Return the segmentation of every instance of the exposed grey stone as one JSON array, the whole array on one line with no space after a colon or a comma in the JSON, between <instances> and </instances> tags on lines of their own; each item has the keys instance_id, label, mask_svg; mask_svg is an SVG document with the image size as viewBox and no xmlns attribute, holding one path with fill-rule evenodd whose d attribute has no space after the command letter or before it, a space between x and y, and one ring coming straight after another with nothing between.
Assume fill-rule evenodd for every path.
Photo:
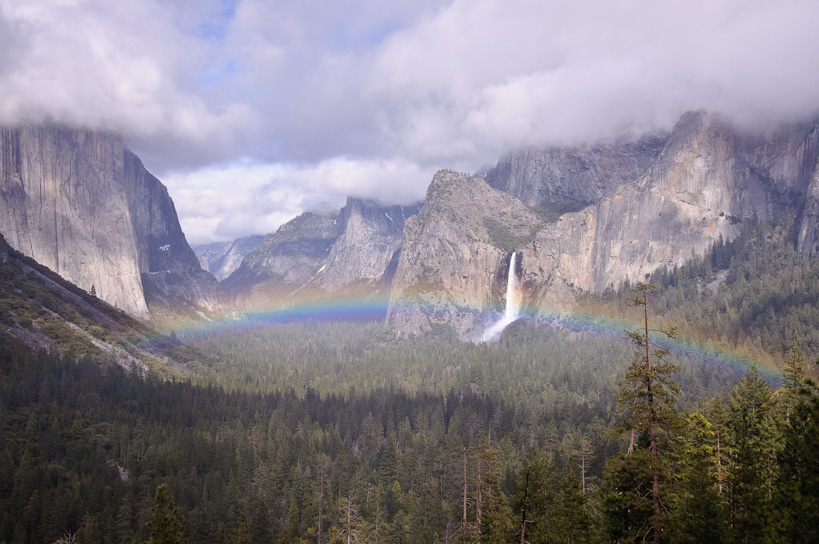
<instances>
[{"instance_id":1,"label":"exposed grey stone","mask_svg":"<svg viewBox=\"0 0 819 544\"><path fill-rule=\"evenodd\" d=\"M387 269L396 252L400 249L402 235L406 219L418 213L420 205L410 206L382 206L373 201L349 198L339 214L340 234L330 250L320 281L321 286L330 293L345 289L355 284L371 286L383 280Z\"/></svg>"},{"instance_id":2,"label":"exposed grey stone","mask_svg":"<svg viewBox=\"0 0 819 544\"><path fill-rule=\"evenodd\" d=\"M388 318L396 332L418 333L437 323L451 323L463 334L473 329L478 325L474 313L499 308L503 289L496 277L496 271L504 265L509 252L523 247L532 242L543 224L540 218L515 197L492 188L483 179L449 171L440 171L434 176L419 214L409 219L405 225L401 254L392 286Z\"/></svg>"},{"instance_id":3,"label":"exposed grey stone","mask_svg":"<svg viewBox=\"0 0 819 544\"><path fill-rule=\"evenodd\" d=\"M199 258L202 268L209 271L219 281L224 280L239 267L243 258L260 244L264 237L258 234L237 239L231 242L217 242L205 245L191 246Z\"/></svg>"},{"instance_id":4,"label":"exposed grey stone","mask_svg":"<svg viewBox=\"0 0 819 544\"><path fill-rule=\"evenodd\" d=\"M283 225L274 233L267 235L257 248L245 256L239 268L224 281L223 285L241 307L286 305L299 300L345 294L370 295L387 292L395 269L405 220L418 212L419 206L383 206L374 201L350 198L339 213L327 214L305 213Z\"/></svg>"},{"instance_id":5,"label":"exposed grey stone","mask_svg":"<svg viewBox=\"0 0 819 544\"><path fill-rule=\"evenodd\" d=\"M668 136L664 133L636 138L629 136L614 140L570 147L529 148L512 151L500 159L495 167L487 172L485 179L492 186L516 197L529 206L540 206L554 209L571 208L575 211L589 204L597 202L623 184L635 181L644 173L660 153Z\"/></svg>"},{"instance_id":6,"label":"exposed grey stone","mask_svg":"<svg viewBox=\"0 0 819 544\"><path fill-rule=\"evenodd\" d=\"M283 301L296 290L310 283L325 263L332 247L339 234L338 214L327 215L307 212L282 225L276 232L266 235L257 248L246 255L238 269L221 284L241 308L273 304Z\"/></svg>"},{"instance_id":7,"label":"exposed grey stone","mask_svg":"<svg viewBox=\"0 0 819 544\"><path fill-rule=\"evenodd\" d=\"M215 311L227 310L229 302L213 277L201 269L181 230L173 204L164 186L144 168L138 158L124 148L119 135L47 125L0 128L0 229L11 246L50 268L68 280L89 291L93 287L100 298L134 315L145 318L155 311L165 311L164 303L175 312L185 307Z\"/></svg>"},{"instance_id":8,"label":"exposed grey stone","mask_svg":"<svg viewBox=\"0 0 819 544\"><path fill-rule=\"evenodd\" d=\"M684 114L649 167L632 182L619 185L590 206L540 225L522 203L474 178L450 172L436 173L420 214L406 225L403 246L393 287L388 318L397 333L416 333L437 323L452 323L462 335L482 324L480 315L498 301L506 255L515 249L522 252L522 279L528 304L542 314L567 311L580 291L600 292L626 281L642 281L659 267L680 265L694 254L702 254L720 237L731 241L739 232L739 221L754 217L766 219L786 208L796 209L803 198L807 202L801 222L799 249L810 256L817 251L819 220L819 180L815 123L787 126L766 135L741 133L724 116L703 112ZM501 223L519 239L504 243L479 226Z\"/></svg>"},{"instance_id":9,"label":"exposed grey stone","mask_svg":"<svg viewBox=\"0 0 819 544\"><path fill-rule=\"evenodd\" d=\"M128 197L124 189L124 151L121 139L115 135L46 125L35 127L0 128L0 184L0 229L12 247L53 270L68 280L90 292L92 285L100 298L136 316L148 317L148 308L143 295L138 254Z\"/></svg>"}]
</instances>

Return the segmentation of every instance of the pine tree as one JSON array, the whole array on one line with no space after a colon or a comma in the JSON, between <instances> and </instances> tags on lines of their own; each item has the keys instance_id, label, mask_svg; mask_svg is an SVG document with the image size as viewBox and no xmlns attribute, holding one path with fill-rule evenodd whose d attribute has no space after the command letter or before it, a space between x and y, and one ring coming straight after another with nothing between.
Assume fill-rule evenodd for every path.
<instances>
[{"instance_id":1,"label":"pine tree","mask_svg":"<svg viewBox=\"0 0 819 544\"><path fill-rule=\"evenodd\" d=\"M517 532L515 538L516 542L534 544L547 542L551 533L552 519L555 514L555 501L554 490L555 485L553 468L539 450L529 449L518 474L517 483L517 492L512 498L512 510L514 519L517 524Z\"/></svg>"},{"instance_id":2,"label":"pine tree","mask_svg":"<svg viewBox=\"0 0 819 544\"><path fill-rule=\"evenodd\" d=\"M718 493L724 497L726 492L726 485L727 473L730 459L729 452L730 435L729 422L730 415L727 407L721 396L717 395L705 403L705 417L711 425L711 429L714 434L714 456L716 465L715 470L715 476Z\"/></svg>"},{"instance_id":3,"label":"pine tree","mask_svg":"<svg viewBox=\"0 0 819 544\"><path fill-rule=\"evenodd\" d=\"M116 518L116 525L118 537L117 542L120 544L126 544L132 541L133 525L133 500L131 494L126 494L123 498L118 510Z\"/></svg>"},{"instance_id":4,"label":"pine tree","mask_svg":"<svg viewBox=\"0 0 819 544\"><path fill-rule=\"evenodd\" d=\"M787 356L785 373L787 380L782 397L787 410L783 433L783 446L779 454L778 465L780 470L777 486L776 509L777 532L786 542L819 542L819 454L819 388L814 380L806 377L806 358L802 352L798 337L794 330L791 335L791 347Z\"/></svg>"},{"instance_id":5,"label":"pine tree","mask_svg":"<svg viewBox=\"0 0 819 544\"><path fill-rule=\"evenodd\" d=\"M557 499L558 513L556 527L557 528L555 541L571 544L585 543L591 541L592 531L592 516L580 475L580 467L571 459L567 467L566 476L561 484Z\"/></svg>"},{"instance_id":6,"label":"pine tree","mask_svg":"<svg viewBox=\"0 0 819 544\"><path fill-rule=\"evenodd\" d=\"M337 510L338 514L337 528L337 536L334 541L343 544L352 544L360 541L361 531L361 521L358 509L352 498L352 493L345 498L340 499Z\"/></svg>"},{"instance_id":7,"label":"pine tree","mask_svg":"<svg viewBox=\"0 0 819 544\"><path fill-rule=\"evenodd\" d=\"M628 369L615 399L626 414L618 429L630 433L629 454L634 453L639 441L643 442L647 451L647 475L650 480L639 486L651 497L651 519L644 524L636 524L644 529L643 539L658 542L668 541L664 532L668 524L667 506L662 495L662 487L668 478L669 470L665 449L668 442L668 437L676 425L677 415L675 405L676 399L680 392L679 386L670 378L679 368L666 359L669 352L651 340L651 333L661 333L671 338L675 337L677 329L650 329L648 315L649 295L657 292L657 286L650 284L640 283L631 290L637 294L629 299L633 304L642 308L643 326L636 331L627 331L627 335L638 348L635 352L635 359Z\"/></svg>"},{"instance_id":8,"label":"pine tree","mask_svg":"<svg viewBox=\"0 0 819 544\"><path fill-rule=\"evenodd\" d=\"M150 537L146 544L187 544L188 540L185 536L186 525L185 520L179 511L168 491L167 484L162 484L157 487L154 504L151 510L151 517L147 524L150 531Z\"/></svg>"},{"instance_id":9,"label":"pine tree","mask_svg":"<svg viewBox=\"0 0 819 544\"><path fill-rule=\"evenodd\" d=\"M802 344L796 329L792 329L789 338L790 343L787 355L785 359L785 368L784 373L787 381L786 386L794 392L804 385L807 377L807 358L804 353L802 348Z\"/></svg>"},{"instance_id":10,"label":"pine tree","mask_svg":"<svg viewBox=\"0 0 819 544\"><path fill-rule=\"evenodd\" d=\"M773 405L773 397L771 389L755 368L751 368L733 389L729 406L729 426L732 434L731 449L731 463L728 476L731 520L734 540L738 542L757 542L762 540L771 521L771 512L774 484L777 477L777 458L781 443L776 412Z\"/></svg>"},{"instance_id":11,"label":"pine tree","mask_svg":"<svg viewBox=\"0 0 819 544\"><path fill-rule=\"evenodd\" d=\"M650 461L647 448L642 444L631 453L616 455L607 462L604 475L601 506L609 542L627 542L648 540L651 532L652 511Z\"/></svg>"},{"instance_id":12,"label":"pine tree","mask_svg":"<svg viewBox=\"0 0 819 544\"><path fill-rule=\"evenodd\" d=\"M231 534L231 544L251 544L253 541L249 528L248 519L243 510L239 510L237 516L237 525Z\"/></svg>"},{"instance_id":13,"label":"pine tree","mask_svg":"<svg viewBox=\"0 0 819 544\"><path fill-rule=\"evenodd\" d=\"M497 451L492 448L484 437L480 436L477 442L477 455L475 471L475 485L476 523L478 528L479 542L486 544L506 541L510 532L510 511L507 499L501 488L500 475L501 464Z\"/></svg>"},{"instance_id":14,"label":"pine tree","mask_svg":"<svg viewBox=\"0 0 819 544\"><path fill-rule=\"evenodd\" d=\"M717 477L718 461L716 453L716 434L711 423L700 413L693 413L686 418L685 432L680 446L678 467L679 477L679 501L674 512L677 532L675 542L696 544L702 542L707 542L717 544L725 541L726 511L724 502L720 496Z\"/></svg>"},{"instance_id":15,"label":"pine tree","mask_svg":"<svg viewBox=\"0 0 819 544\"><path fill-rule=\"evenodd\" d=\"M470 489L471 480L469 472L469 465L467 459L467 449L465 446L462 451L462 460L459 472L461 476L459 483L462 491L458 501L459 508L458 525L454 532L454 542L461 544L476 542L478 535L478 527L471 514L475 502Z\"/></svg>"}]
</instances>

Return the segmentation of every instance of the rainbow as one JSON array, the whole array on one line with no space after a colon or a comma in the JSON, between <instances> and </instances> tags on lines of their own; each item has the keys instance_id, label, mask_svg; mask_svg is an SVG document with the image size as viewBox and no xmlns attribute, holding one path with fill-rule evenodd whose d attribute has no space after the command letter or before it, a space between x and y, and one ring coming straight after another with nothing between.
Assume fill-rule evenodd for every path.
<instances>
[{"instance_id":1,"label":"rainbow","mask_svg":"<svg viewBox=\"0 0 819 544\"><path fill-rule=\"evenodd\" d=\"M676 355L698 360L710 366L716 367L739 376L754 367L764 379L774 384L783 382L783 374L781 369L772 363L772 358L768 357L752 358L728 347L712 342L679 335L675 338L668 338L658 332L651 336L652 342ZM569 316L561 316L562 323L571 329L591 331L608 334L617 334L621 337L625 337L625 331L638 329L633 321L586 313L577 312Z\"/></svg>"},{"instance_id":2,"label":"rainbow","mask_svg":"<svg viewBox=\"0 0 819 544\"><path fill-rule=\"evenodd\" d=\"M173 331L193 342L198 334L209 334L221 329L228 330L237 328L258 328L282 323L336 321L384 321L389 307L389 296L370 296L364 297L331 297L293 302L288 305L253 309L239 316L228 316L213 320L192 319L176 322L161 328L167 333ZM669 339L658 333L651 339L674 354L701 361L708 365L738 376L753 367L767 380L774 384L783 382L782 371L772 363L770 357L754 359L722 345L693 338L681 337ZM522 317L532 319L539 323L557 328L563 328L576 332L603 335L615 340L625 338L625 331L636 329L633 321L577 311L573 313L557 312L551 315L536 313L530 308L522 312ZM424 305L417 302L412 302L393 309L397 312L424 312ZM481 321L490 324L497 316L471 310ZM471 311L466 308L458 308L459 311Z\"/></svg>"},{"instance_id":3,"label":"rainbow","mask_svg":"<svg viewBox=\"0 0 819 544\"><path fill-rule=\"evenodd\" d=\"M383 296L369 296L365 298L347 297L331 297L291 302L286 305L253 308L238 315L227 315L216 318L199 318L179 319L161 326L161 331L165 333L175 332L194 337L198 333L207 333L220 329L228 329L238 327L255 327L281 323L321 321L383 321L386 316L390 298Z\"/></svg>"}]
</instances>

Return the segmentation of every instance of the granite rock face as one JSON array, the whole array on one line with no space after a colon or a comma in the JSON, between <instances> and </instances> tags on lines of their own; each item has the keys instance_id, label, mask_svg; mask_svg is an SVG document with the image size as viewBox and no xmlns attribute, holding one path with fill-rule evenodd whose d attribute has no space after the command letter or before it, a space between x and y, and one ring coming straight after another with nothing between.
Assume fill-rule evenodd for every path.
<instances>
[{"instance_id":1,"label":"granite rock face","mask_svg":"<svg viewBox=\"0 0 819 544\"><path fill-rule=\"evenodd\" d=\"M352 288L357 285L365 288L374 286L379 283L389 284L394 267L390 268L391 263L397 264L397 255L400 250L405 220L418 213L421 205L407 206L382 206L373 201L349 198L339 214L340 233L329 253L326 266L320 279L321 286L330 293Z\"/></svg>"},{"instance_id":2,"label":"granite rock face","mask_svg":"<svg viewBox=\"0 0 819 544\"><path fill-rule=\"evenodd\" d=\"M529 148L510 152L500 159L496 166L487 172L485 179L493 187L516 197L529 206L540 206L558 210L569 208L576 210L599 201L621 185L638 179L654 161L662 150L668 135L658 134L637 138L629 137L591 145L568 147Z\"/></svg>"},{"instance_id":3,"label":"granite rock face","mask_svg":"<svg viewBox=\"0 0 819 544\"><path fill-rule=\"evenodd\" d=\"M231 309L231 303L213 276L201 268L198 258L188 244L180 226L173 202L163 184L145 169L138 157L125 150L125 180L124 187L128 198L137 246L140 270L146 301L153 315L157 317L161 314L170 318L177 314L193 316L200 312L214 315Z\"/></svg>"},{"instance_id":4,"label":"granite rock face","mask_svg":"<svg viewBox=\"0 0 819 544\"><path fill-rule=\"evenodd\" d=\"M238 269L222 282L223 287L239 307L246 308L266 306L284 301L297 290L313 282L320 269L324 266L333 244L339 235L338 214L320 214L307 212L283 225L275 232L265 236L258 247L245 256Z\"/></svg>"},{"instance_id":5,"label":"granite rock face","mask_svg":"<svg viewBox=\"0 0 819 544\"><path fill-rule=\"evenodd\" d=\"M566 287L597 292L626 280L641 281L660 267L680 265L693 254L703 254L720 236L729 241L738 234L740 221L756 217L767 220L784 209L795 209L807 193L810 177L816 166L817 148L813 128L807 125L786 127L767 137L739 133L725 117L694 111L682 117L654 163L636 183L621 186L613 195L579 212L565 215L556 223L540 232L535 242L524 250L524 278L536 286L533 302L545 311L557 301L566 300ZM809 227L809 214L803 214L802 233L816 233L816 226Z\"/></svg>"},{"instance_id":6,"label":"granite rock face","mask_svg":"<svg viewBox=\"0 0 819 544\"><path fill-rule=\"evenodd\" d=\"M500 308L506 275L499 277L499 272L507 266L510 252L530 244L543 226L542 220L517 198L492 188L483 179L450 171L439 171L427 190L426 198L419 214L409 219L405 226L401 254L392 287L388 318L396 332L417 334L439 323L452 323L461 334L472 330L480 323L477 313Z\"/></svg>"},{"instance_id":7,"label":"granite rock face","mask_svg":"<svg viewBox=\"0 0 819 544\"><path fill-rule=\"evenodd\" d=\"M219 281L224 280L240 266L242 259L259 245L264 237L259 234L237 239L231 242L218 242L204 245L192 246L192 248L199 258L200 266L211 273Z\"/></svg>"},{"instance_id":8,"label":"granite rock face","mask_svg":"<svg viewBox=\"0 0 819 544\"><path fill-rule=\"evenodd\" d=\"M15 249L47 266L71 282L89 291L93 288L100 298L136 316L146 318L167 308L215 311L227 309L230 303L213 277L201 269L181 230L173 204L164 186L144 168L139 159L123 147L121 138L115 134L74 129L53 125L0 128L0 208L0 230Z\"/></svg>"},{"instance_id":9,"label":"granite rock face","mask_svg":"<svg viewBox=\"0 0 819 544\"><path fill-rule=\"evenodd\" d=\"M680 265L693 254L701 254L720 237L729 241L738 234L741 220L755 217L767 219L786 209L798 209L803 201L799 246L803 254L816 253L819 206L816 123L793 125L762 135L737 131L726 117L706 112L692 112L683 116L647 169L632 182L623 183L591 205L553 221L534 214L518 200L493 189L475 178L447 172L436 175L418 218L407 224L400 262L393 286L388 319L397 333L417 333L436 323L449 323L466 336L487 321L483 315L503 290L509 251L521 251L521 277L528 305L542 315L570 310L573 299L581 291L599 292L625 281L642 281L659 267ZM501 222L518 238L505 244L474 225ZM457 212L470 207L469 218Z\"/></svg>"},{"instance_id":10,"label":"granite rock face","mask_svg":"<svg viewBox=\"0 0 819 544\"><path fill-rule=\"evenodd\" d=\"M798 250L802 253L810 257L814 257L819 251L819 164L818 164L812 175L810 184L808 188L804 212L799 233L798 246Z\"/></svg>"},{"instance_id":11,"label":"granite rock face","mask_svg":"<svg viewBox=\"0 0 819 544\"><path fill-rule=\"evenodd\" d=\"M326 214L304 213L265 237L256 249L246 255L238 269L222 283L240 307L289 305L299 300L321 298L330 295L344 294L373 295L387 290L396 266L405 219L418 212L419 206L383 206L373 201L349 198L346 205L337 213Z\"/></svg>"},{"instance_id":12,"label":"granite rock face","mask_svg":"<svg viewBox=\"0 0 819 544\"><path fill-rule=\"evenodd\" d=\"M12 247L53 270L66 279L88 291L93 287L100 298L136 316L148 317L148 308L144 298L140 275L139 259L127 194L122 188L124 181L124 152L121 139L113 135L71 130L55 126L0 128L0 174L3 183L0 192L0 229Z\"/></svg>"}]
</instances>

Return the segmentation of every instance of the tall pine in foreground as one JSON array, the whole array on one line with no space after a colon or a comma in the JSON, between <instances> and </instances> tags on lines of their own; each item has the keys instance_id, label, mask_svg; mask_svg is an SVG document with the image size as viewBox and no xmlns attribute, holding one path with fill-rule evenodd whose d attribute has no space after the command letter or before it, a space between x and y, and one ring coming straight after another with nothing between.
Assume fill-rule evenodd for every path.
<instances>
[{"instance_id":1,"label":"tall pine in foreground","mask_svg":"<svg viewBox=\"0 0 819 544\"><path fill-rule=\"evenodd\" d=\"M728 478L728 487L730 502L730 512L733 541L747 543L764 541L770 526L773 502L774 484L777 478L778 469L776 461L781 445L773 394L770 387L756 369L752 367L732 390L729 406L729 424L732 440Z\"/></svg>"},{"instance_id":2,"label":"tall pine in foreground","mask_svg":"<svg viewBox=\"0 0 819 544\"><path fill-rule=\"evenodd\" d=\"M150 538L146 544L187 544L188 540L185 536L186 524L184 517L180 513L168 490L167 484L162 484L157 487L154 505L151 510L151 517L147 525L150 530Z\"/></svg>"},{"instance_id":3,"label":"tall pine in foreground","mask_svg":"<svg viewBox=\"0 0 819 544\"><path fill-rule=\"evenodd\" d=\"M819 452L819 388L814 380L807 377L807 358L803 352L799 337L794 329L791 334L791 345L785 361L786 365L785 374L786 382L782 390L784 408L783 443L778 460L779 471L775 515L778 535L785 542L806 543L819 541Z\"/></svg>"},{"instance_id":4,"label":"tall pine in foreground","mask_svg":"<svg viewBox=\"0 0 819 544\"><path fill-rule=\"evenodd\" d=\"M643 327L634 331L626 331L636 348L634 362L628 368L615 399L625 415L617 430L629 435L628 452L615 458L609 465L610 494L607 506L611 536L614 540L633 539L656 542L665 542L669 540L670 525L665 490L671 471L666 453L671 433L677 425L676 400L680 392L679 386L671 379L679 368L667 360L668 351L652 341L651 333L660 333L673 338L676 333L674 329L651 329L649 325L649 296L657 292L657 286L650 284L640 283L631 290L636 294L629 301L642 309Z\"/></svg>"},{"instance_id":5,"label":"tall pine in foreground","mask_svg":"<svg viewBox=\"0 0 819 544\"><path fill-rule=\"evenodd\" d=\"M547 459L543 452L531 447L527 452L517 477L516 487L517 491L511 501L514 520L517 530L514 538L514 542L536 544L548 542L555 539L556 535L554 520L557 514L557 503L554 491L556 486L555 467Z\"/></svg>"},{"instance_id":6,"label":"tall pine in foreground","mask_svg":"<svg viewBox=\"0 0 819 544\"><path fill-rule=\"evenodd\" d=\"M677 467L677 502L672 514L675 521L675 542L693 544L705 542L716 544L726 541L726 509L719 490L720 460L717 444L718 436L714 426L702 413L695 412L686 417L684 430L680 438Z\"/></svg>"},{"instance_id":7,"label":"tall pine in foreground","mask_svg":"<svg viewBox=\"0 0 819 544\"><path fill-rule=\"evenodd\" d=\"M558 515L555 523L557 535L556 542L571 544L587 543L593 541L593 521L592 512L582 484L580 474L581 468L570 458L557 498L557 511Z\"/></svg>"}]
</instances>

